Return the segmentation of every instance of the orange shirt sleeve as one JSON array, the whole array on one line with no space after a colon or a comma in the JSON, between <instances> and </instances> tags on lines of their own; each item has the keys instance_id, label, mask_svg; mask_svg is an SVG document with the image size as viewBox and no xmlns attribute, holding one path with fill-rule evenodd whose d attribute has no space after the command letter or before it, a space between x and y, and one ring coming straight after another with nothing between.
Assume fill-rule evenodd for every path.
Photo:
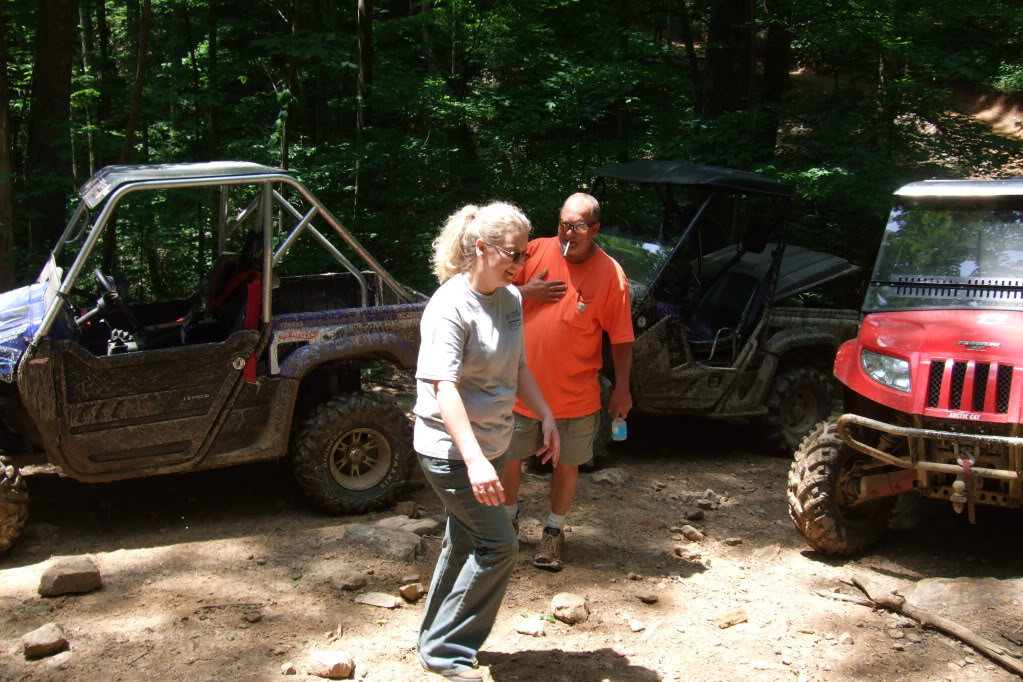
<instances>
[{"instance_id":1,"label":"orange shirt sleeve","mask_svg":"<svg viewBox=\"0 0 1023 682\"><path fill-rule=\"evenodd\" d=\"M610 343L615 344L634 342L635 338L631 315L631 299L628 281L621 267L613 259L608 258L610 268L609 277L609 289L602 308L599 320L601 326L608 334Z\"/></svg>"}]
</instances>

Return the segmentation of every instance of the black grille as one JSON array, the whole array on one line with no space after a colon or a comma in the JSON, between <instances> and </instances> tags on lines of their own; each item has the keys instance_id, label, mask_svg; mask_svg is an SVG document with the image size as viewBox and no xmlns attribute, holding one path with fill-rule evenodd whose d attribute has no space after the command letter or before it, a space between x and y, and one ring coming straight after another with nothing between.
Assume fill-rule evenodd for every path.
<instances>
[{"instance_id":1,"label":"black grille","mask_svg":"<svg viewBox=\"0 0 1023 682\"><path fill-rule=\"evenodd\" d=\"M949 409L960 409L963 389L967 367L967 363L958 361L953 363L951 382L951 389L949 401Z\"/></svg>"},{"instance_id":2,"label":"black grille","mask_svg":"<svg viewBox=\"0 0 1023 682\"><path fill-rule=\"evenodd\" d=\"M990 372L990 365L986 363L979 363L975 366L972 403L972 410L978 412L983 411L986 394L988 377Z\"/></svg>"},{"instance_id":3,"label":"black grille","mask_svg":"<svg viewBox=\"0 0 1023 682\"><path fill-rule=\"evenodd\" d=\"M971 372L973 381L971 394L966 397L967 408L975 412L983 412L988 394L988 385L992 369L992 363L974 362L972 370L969 361L933 359L928 374L927 399L927 407L955 410L964 409L964 390L967 379ZM1008 412L1013 372L1013 365L996 365L996 390L994 412L1004 414ZM948 362L952 362L948 390L948 404L940 405L944 371Z\"/></svg>"},{"instance_id":4,"label":"black grille","mask_svg":"<svg viewBox=\"0 0 1023 682\"><path fill-rule=\"evenodd\" d=\"M997 374L997 378L996 411L1000 413L1007 413L1009 404L1009 400L1014 366L1006 365L1000 365Z\"/></svg>"},{"instance_id":5,"label":"black grille","mask_svg":"<svg viewBox=\"0 0 1023 682\"><path fill-rule=\"evenodd\" d=\"M945 360L932 360L930 368L927 404L928 407L937 407L939 400L941 388L941 381L945 366Z\"/></svg>"}]
</instances>

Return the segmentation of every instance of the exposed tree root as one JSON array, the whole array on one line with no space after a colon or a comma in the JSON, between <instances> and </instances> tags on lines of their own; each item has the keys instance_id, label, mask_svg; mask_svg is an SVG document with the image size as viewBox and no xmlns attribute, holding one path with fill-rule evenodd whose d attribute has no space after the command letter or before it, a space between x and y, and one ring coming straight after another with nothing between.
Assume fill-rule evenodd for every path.
<instances>
[{"instance_id":1,"label":"exposed tree root","mask_svg":"<svg viewBox=\"0 0 1023 682\"><path fill-rule=\"evenodd\" d=\"M927 627L933 628L958 639L974 648L1014 673L1023 676L1023 664L1004 647L984 638L965 627L949 619L918 608L907 602L905 598L893 592L888 594L879 594L862 578L854 576L847 582L863 592L864 597L820 590L816 592L819 596L875 608L882 608L910 618Z\"/></svg>"}]
</instances>

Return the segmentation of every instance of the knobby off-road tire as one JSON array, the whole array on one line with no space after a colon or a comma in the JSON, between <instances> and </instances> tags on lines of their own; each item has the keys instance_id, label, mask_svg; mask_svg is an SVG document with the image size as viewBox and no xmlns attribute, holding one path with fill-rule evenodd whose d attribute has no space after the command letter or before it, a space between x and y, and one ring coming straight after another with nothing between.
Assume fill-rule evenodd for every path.
<instances>
[{"instance_id":1,"label":"knobby off-road tire","mask_svg":"<svg viewBox=\"0 0 1023 682\"><path fill-rule=\"evenodd\" d=\"M406 477L408 464L411 460L411 423L397 406L363 393L352 393L334 397L318 406L297 433L293 457L294 473L301 488L319 508L334 514L355 514L390 505Z\"/></svg>"},{"instance_id":2,"label":"knobby off-road tire","mask_svg":"<svg viewBox=\"0 0 1023 682\"><path fill-rule=\"evenodd\" d=\"M11 547L15 539L19 537L27 521L29 498L27 490L27 485L18 468L8 457L0 454L0 552L5 552Z\"/></svg>"},{"instance_id":3,"label":"knobby off-road tire","mask_svg":"<svg viewBox=\"0 0 1023 682\"><path fill-rule=\"evenodd\" d=\"M811 367L795 366L779 370L764 401L769 413L763 418L763 434L768 446L777 454L788 457L798 448L805 437L812 432L815 426L829 417L832 411L833 391L831 379L821 371Z\"/></svg>"},{"instance_id":4,"label":"knobby off-road tire","mask_svg":"<svg viewBox=\"0 0 1023 682\"><path fill-rule=\"evenodd\" d=\"M855 506L845 503L859 486L859 464L869 459L843 444L837 432L837 423L833 418L819 425L804 441L796 453L789 472L787 496L790 515L797 529L811 547L825 555L844 556L859 552L876 543L886 533L896 497L883 498Z\"/></svg>"}]
</instances>

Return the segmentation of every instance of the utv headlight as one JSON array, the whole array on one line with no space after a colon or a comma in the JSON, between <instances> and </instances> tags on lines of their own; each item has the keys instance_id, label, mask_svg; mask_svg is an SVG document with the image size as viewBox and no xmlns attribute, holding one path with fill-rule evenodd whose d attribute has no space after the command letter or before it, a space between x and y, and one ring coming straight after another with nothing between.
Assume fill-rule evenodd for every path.
<instances>
[{"instance_id":1,"label":"utv headlight","mask_svg":"<svg viewBox=\"0 0 1023 682\"><path fill-rule=\"evenodd\" d=\"M866 373L872 378L882 384L899 391L909 392L911 386L909 361L877 353L864 349L861 352L861 365Z\"/></svg>"}]
</instances>

